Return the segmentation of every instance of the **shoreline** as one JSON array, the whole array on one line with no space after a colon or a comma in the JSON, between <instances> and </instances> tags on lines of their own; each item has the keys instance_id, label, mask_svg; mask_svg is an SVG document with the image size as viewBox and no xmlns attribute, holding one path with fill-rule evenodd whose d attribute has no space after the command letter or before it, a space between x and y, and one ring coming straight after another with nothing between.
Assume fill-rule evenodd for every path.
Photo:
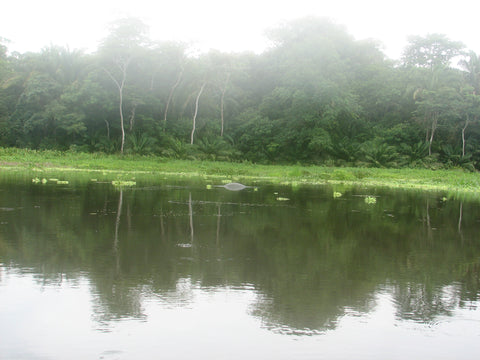
<instances>
[{"instance_id":1,"label":"shoreline","mask_svg":"<svg viewBox=\"0 0 480 360\"><path fill-rule=\"evenodd\" d=\"M159 176L191 178L203 178L206 182L218 179L223 179L235 181L267 182L285 185L337 185L377 187L384 187L400 189L416 189L424 191L444 191L472 195L480 195L480 173L471 173L460 169L440 170L403 168L395 169L356 167L332 167L313 165L267 165L211 161L169 159L152 156L124 156L95 153L82 153L17 149L0 149L0 169L4 172L30 172L39 174L72 173L99 174L117 179L126 179L138 176Z\"/></svg>"}]
</instances>

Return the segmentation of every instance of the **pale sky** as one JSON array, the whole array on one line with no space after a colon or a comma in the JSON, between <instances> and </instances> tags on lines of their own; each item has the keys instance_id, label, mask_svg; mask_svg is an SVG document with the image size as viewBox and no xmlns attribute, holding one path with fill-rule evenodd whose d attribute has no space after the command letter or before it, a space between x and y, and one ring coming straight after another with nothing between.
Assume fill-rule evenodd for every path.
<instances>
[{"instance_id":1,"label":"pale sky","mask_svg":"<svg viewBox=\"0 0 480 360\"><path fill-rule=\"evenodd\" d=\"M150 26L150 39L155 40L169 40L194 41L199 49L204 50L211 48L227 52L250 51L261 52L267 44L264 35L265 30L286 21L310 15L330 18L342 25L357 39L373 38L381 42L385 53L391 58L399 58L402 50L406 44L408 35L425 35L429 33L445 33L451 40L462 41L470 49L480 53L480 38L478 34L478 8L476 0L437 1L425 0L404 0L400 1L376 0L295 0L291 1L277 0L156 0L15 0L2 3L0 14L0 36L11 41L7 46L10 52L15 51L22 52L32 51L36 52L49 45L68 46L72 49L96 50L99 41L107 35L107 27L110 22L126 16L138 17Z\"/></svg>"}]
</instances>

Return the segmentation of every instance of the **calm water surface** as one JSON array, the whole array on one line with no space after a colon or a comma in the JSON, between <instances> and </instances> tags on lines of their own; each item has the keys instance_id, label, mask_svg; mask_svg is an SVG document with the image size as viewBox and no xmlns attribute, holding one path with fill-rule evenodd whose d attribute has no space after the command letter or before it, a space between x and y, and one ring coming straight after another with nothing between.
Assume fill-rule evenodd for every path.
<instances>
[{"instance_id":1,"label":"calm water surface","mask_svg":"<svg viewBox=\"0 0 480 360\"><path fill-rule=\"evenodd\" d=\"M134 188L115 189L111 184L94 181L59 185L54 182L33 184L31 178L13 177L0 180L0 359L476 359L480 351L480 300L479 282L480 260L480 206L478 202L443 199L445 195L358 188L260 186L233 192L221 187L206 188L204 183L167 180L153 184L137 182ZM333 191L340 191L343 196L334 198ZM366 195L375 196L375 201L366 201Z\"/></svg>"}]
</instances>

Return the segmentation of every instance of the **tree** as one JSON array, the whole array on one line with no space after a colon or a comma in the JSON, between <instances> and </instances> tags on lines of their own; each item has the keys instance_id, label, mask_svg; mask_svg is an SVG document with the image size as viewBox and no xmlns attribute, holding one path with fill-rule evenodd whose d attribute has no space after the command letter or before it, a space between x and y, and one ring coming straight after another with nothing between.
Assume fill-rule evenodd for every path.
<instances>
[{"instance_id":1,"label":"tree","mask_svg":"<svg viewBox=\"0 0 480 360\"><path fill-rule=\"evenodd\" d=\"M459 113L464 121L463 125L461 128L462 150L462 158L464 158L466 154L466 131L470 124L478 122L478 115L480 112L480 96L476 95L475 90L471 86L467 86L462 89L461 98L461 108Z\"/></svg>"},{"instance_id":2,"label":"tree","mask_svg":"<svg viewBox=\"0 0 480 360\"><path fill-rule=\"evenodd\" d=\"M460 67L465 71L465 79L468 84L473 87L474 94L480 96L480 59L475 52L471 51L468 56L468 60L466 59L461 59L459 62Z\"/></svg>"},{"instance_id":3,"label":"tree","mask_svg":"<svg viewBox=\"0 0 480 360\"><path fill-rule=\"evenodd\" d=\"M2 83L2 82L6 76L8 66L7 53L7 46L3 44L7 41L1 37L0 38L0 83Z\"/></svg>"},{"instance_id":4,"label":"tree","mask_svg":"<svg viewBox=\"0 0 480 360\"><path fill-rule=\"evenodd\" d=\"M106 73L114 83L118 91L119 99L118 107L120 119L121 135L121 146L120 151L123 155L124 150L125 138L124 113L123 105L124 95L124 91L127 79L127 74L133 59L137 57L141 54L142 46L147 45L147 40L146 36L147 28L140 20L132 18L127 18L116 21L112 26L109 35L103 42L99 50L99 53L103 64L103 68Z\"/></svg>"},{"instance_id":5,"label":"tree","mask_svg":"<svg viewBox=\"0 0 480 360\"><path fill-rule=\"evenodd\" d=\"M452 59L462 54L462 50L464 49L464 44L460 42L450 40L444 34L429 34L423 37L421 36L413 36L409 37L409 43L403 53L403 63L407 66L421 67L433 70L439 67L448 68L451 64Z\"/></svg>"},{"instance_id":6,"label":"tree","mask_svg":"<svg viewBox=\"0 0 480 360\"><path fill-rule=\"evenodd\" d=\"M435 90L424 90L417 98L417 115L427 120L430 124L430 128L427 128L426 139L429 145L428 150L429 155L432 155L432 144L440 121L454 118L458 116L460 105L460 97L458 92L454 88L445 86Z\"/></svg>"},{"instance_id":7,"label":"tree","mask_svg":"<svg viewBox=\"0 0 480 360\"><path fill-rule=\"evenodd\" d=\"M472 52L469 53L468 60L463 59L458 63L465 70L465 77L468 87L463 89L464 109L465 122L462 128L462 158L465 157L465 151L466 143L465 132L471 121L478 122L478 115L480 111L480 60L476 53Z\"/></svg>"},{"instance_id":8,"label":"tree","mask_svg":"<svg viewBox=\"0 0 480 360\"><path fill-rule=\"evenodd\" d=\"M190 139L190 144L193 145L194 141L194 135L196 128L196 121L198 113L199 103L200 96L201 96L207 83L205 81L201 86L199 91L197 94L195 102L195 110L193 115L192 124L192 129Z\"/></svg>"},{"instance_id":9,"label":"tree","mask_svg":"<svg viewBox=\"0 0 480 360\"><path fill-rule=\"evenodd\" d=\"M460 81L458 74L451 66L452 59L462 54L463 44L459 42L449 40L445 35L439 34L431 34L424 37L418 36L411 36L403 55L403 60L404 66L411 69L411 73L418 79L421 79L423 83L418 84L413 96L417 106L415 113L417 117L425 122L426 126L426 140L429 145L429 155L432 155L432 145L438 126L439 120L457 116L459 96L457 88Z\"/></svg>"},{"instance_id":10,"label":"tree","mask_svg":"<svg viewBox=\"0 0 480 360\"><path fill-rule=\"evenodd\" d=\"M185 45L181 43L166 42L160 43L153 49L155 62L151 85L151 90L155 89L153 83L154 76L158 76L160 79L160 84L159 86L164 94L168 88L168 95L165 101L165 105L163 113L163 131L166 131L169 110L176 90L182 81L184 76L186 57L185 53L186 49Z\"/></svg>"}]
</instances>

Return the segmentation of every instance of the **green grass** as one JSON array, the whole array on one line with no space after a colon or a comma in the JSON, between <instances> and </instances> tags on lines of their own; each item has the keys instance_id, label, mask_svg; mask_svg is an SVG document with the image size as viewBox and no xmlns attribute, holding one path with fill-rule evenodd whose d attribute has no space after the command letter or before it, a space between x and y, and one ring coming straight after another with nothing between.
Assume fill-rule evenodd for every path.
<instances>
[{"instance_id":1,"label":"green grass","mask_svg":"<svg viewBox=\"0 0 480 360\"><path fill-rule=\"evenodd\" d=\"M362 168L339 168L318 166L282 165L262 165L247 163L239 163L204 161L175 160L152 156L128 156L49 151L38 151L22 149L0 148L0 170L5 171L31 171L36 173L38 178L48 178L59 174L66 178L65 173L75 172L83 178L98 178L113 180L131 180L139 176L154 178L169 176L195 178L210 180L246 182L268 182L296 186L300 185L343 184L350 185L381 186L393 188L445 191L475 195L480 195L480 174L466 172L462 170L392 169Z\"/></svg>"}]
</instances>

